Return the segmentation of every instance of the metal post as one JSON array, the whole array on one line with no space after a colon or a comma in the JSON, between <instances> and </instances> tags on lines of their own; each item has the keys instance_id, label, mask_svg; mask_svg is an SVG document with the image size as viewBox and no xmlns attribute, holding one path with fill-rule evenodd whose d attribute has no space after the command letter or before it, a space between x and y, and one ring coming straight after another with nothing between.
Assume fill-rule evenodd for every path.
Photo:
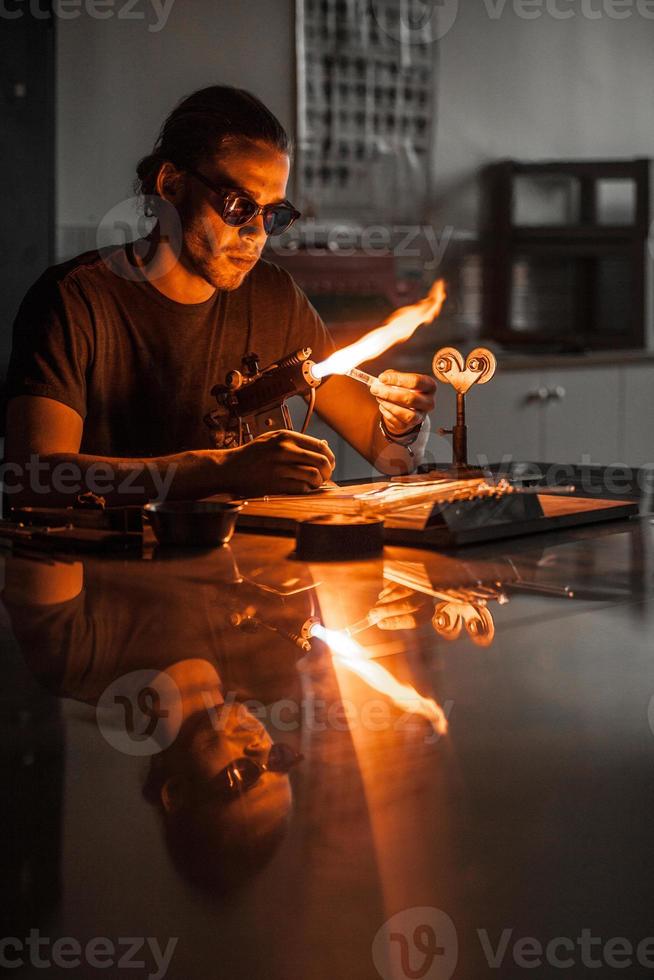
<instances>
[{"instance_id":1,"label":"metal post","mask_svg":"<svg viewBox=\"0 0 654 980\"><path fill-rule=\"evenodd\" d=\"M453 430L453 462L456 467L465 467L468 465L467 460L467 429L465 415L465 394L461 392L457 391L456 396L456 405L457 413L456 424Z\"/></svg>"}]
</instances>

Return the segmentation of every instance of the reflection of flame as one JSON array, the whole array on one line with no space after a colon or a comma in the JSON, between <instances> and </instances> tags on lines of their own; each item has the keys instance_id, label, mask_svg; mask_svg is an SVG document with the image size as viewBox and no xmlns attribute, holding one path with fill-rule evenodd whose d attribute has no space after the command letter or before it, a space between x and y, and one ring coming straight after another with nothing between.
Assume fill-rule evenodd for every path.
<instances>
[{"instance_id":1,"label":"reflection of flame","mask_svg":"<svg viewBox=\"0 0 654 980\"><path fill-rule=\"evenodd\" d=\"M383 325L371 331L358 341L336 352L324 361L313 366L312 371L314 377L321 379L332 374L342 374L364 362L376 358L393 345L408 340L420 325L431 321L439 314L446 297L444 280L437 280L432 286L427 297L415 304L398 309Z\"/></svg>"},{"instance_id":2,"label":"reflection of flame","mask_svg":"<svg viewBox=\"0 0 654 980\"><path fill-rule=\"evenodd\" d=\"M411 713L420 714L429 720L437 734L445 734L448 729L448 723L442 708L432 699L423 697L410 685L401 683L383 667L367 658L365 650L353 639L342 632L328 629L320 624L314 624L311 629L311 634L322 640L331 648L334 660L344 666L364 680L369 686L392 699L398 706Z\"/></svg>"}]
</instances>

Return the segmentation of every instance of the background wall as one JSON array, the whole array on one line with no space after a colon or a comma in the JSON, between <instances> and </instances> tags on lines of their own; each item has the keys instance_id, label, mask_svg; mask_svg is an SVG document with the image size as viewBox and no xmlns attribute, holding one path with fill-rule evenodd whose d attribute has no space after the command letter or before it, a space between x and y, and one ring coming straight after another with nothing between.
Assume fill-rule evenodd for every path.
<instances>
[{"instance_id":1,"label":"background wall","mask_svg":"<svg viewBox=\"0 0 654 980\"><path fill-rule=\"evenodd\" d=\"M137 161L151 149L165 115L185 95L200 87L219 82L247 87L263 98L286 125L292 127L295 105L293 0L176 0L165 26L158 33L147 29L158 22L149 0L140 0L134 10L146 14L143 20L112 19L96 20L84 14L74 20L58 22L58 74L57 215L60 228L59 251L69 254L94 245L94 228L100 218L117 203L130 196Z\"/></svg>"},{"instance_id":2,"label":"background wall","mask_svg":"<svg viewBox=\"0 0 654 980\"><path fill-rule=\"evenodd\" d=\"M438 218L445 224L476 229L477 197L474 175L481 164L502 157L526 159L654 156L654 20L643 19L635 10L630 19L615 20L605 15L592 21L577 13L574 18L561 21L544 13L538 20L519 19L507 1L502 17L495 21L486 12L491 0L462 0L455 24L440 43L440 103L435 164L435 186ZM579 10L581 4L559 0L558 8ZM592 0L591 8L602 10L602 0Z\"/></svg>"},{"instance_id":3,"label":"background wall","mask_svg":"<svg viewBox=\"0 0 654 980\"><path fill-rule=\"evenodd\" d=\"M573 19L557 20L545 12L536 20L518 18L508 0L498 20L489 15L488 8L503 9L497 0L461 0L454 25L433 49L440 59L439 114L434 172L434 221L463 231L475 229L477 213L476 172L482 163L499 157L538 158L654 155L654 20L643 19L634 8L629 19L615 20L604 13L598 20L582 16L579 5L559 0L559 7L577 10ZM130 194L135 162L151 147L164 115L181 96L203 85L218 81L246 86L259 95L292 127L294 111L293 0L176 0L165 26L158 33L147 28L157 21L149 0L141 0L134 10L144 14L144 20L78 18L58 23L58 214L60 250L70 254L86 246L93 227L105 212ZM601 11L604 0L586 0L586 9ZM457 0L447 0L445 7L453 10Z\"/></svg>"}]
</instances>

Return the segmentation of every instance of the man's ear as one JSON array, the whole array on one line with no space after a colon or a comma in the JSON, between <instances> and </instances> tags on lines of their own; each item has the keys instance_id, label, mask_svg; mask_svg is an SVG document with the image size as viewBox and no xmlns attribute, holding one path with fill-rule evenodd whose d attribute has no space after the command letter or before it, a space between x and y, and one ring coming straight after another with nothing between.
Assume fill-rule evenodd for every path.
<instances>
[{"instance_id":1,"label":"man's ear","mask_svg":"<svg viewBox=\"0 0 654 980\"><path fill-rule=\"evenodd\" d=\"M173 776L166 780L162 786L160 792L161 802L166 813L173 814L179 811L186 801L188 788L186 779L182 776Z\"/></svg>"},{"instance_id":2,"label":"man's ear","mask_svg":"<svg viewBox=\"0 0 654 980\"><path fill-rule=\"evenodd\" d=\"M179 205L183 199L185 188L185 181L184 174L179 170L170 162L166 160L161 167L157 176L155 187L158 195L165 200L174 205Z\"/></svg>"}]
</instances>

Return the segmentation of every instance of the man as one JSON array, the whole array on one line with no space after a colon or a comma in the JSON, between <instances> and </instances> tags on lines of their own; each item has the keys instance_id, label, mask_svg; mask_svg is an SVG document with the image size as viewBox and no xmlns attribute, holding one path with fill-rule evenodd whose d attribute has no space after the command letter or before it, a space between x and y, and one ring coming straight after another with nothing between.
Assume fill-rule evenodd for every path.
<instances>
[{"instance_id":1,"label":"man","mask_svg":"<svg viewBox=\"0 0 654 980\"><path fill-rule=\"evenodd\" d=\"M138 188L158 221L151 235L128 246L88 253L47 271L27 294L17 318L7 385L7 487L13 502L70 502L72 493L101 491L110 503L132 503L163 495L182 500L223 492L244 495L310 492L331 475L336 460L326 442L293 432L274 431L238 448L217 450L202 419L215 403L209 391L252 350L264 365L296 349L311 346L316 360L333 350L329 334L308 301L285 272L259 259L268 235L288 228L297 215L285 197L290 165L290 141L279 121L256 98L241 90L216 85L189 96L168 116L153 152L138 165ZM434 402L435 383L429 377L388 372L370 391L347 378L331 377L317 391L316 407L320 415L374 465L385 471L407 471L416 462L410 448Z\"/></svg>"}]
</instances>

